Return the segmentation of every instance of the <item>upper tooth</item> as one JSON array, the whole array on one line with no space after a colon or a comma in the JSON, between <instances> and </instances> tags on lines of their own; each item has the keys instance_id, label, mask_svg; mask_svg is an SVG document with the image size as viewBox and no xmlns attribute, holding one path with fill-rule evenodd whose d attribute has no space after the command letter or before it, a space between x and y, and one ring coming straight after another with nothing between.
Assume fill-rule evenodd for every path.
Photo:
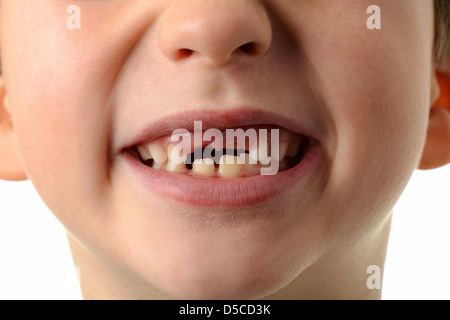
<instances>
[{"instance_id":1,"label":"upper tooth","mask_svg":"<svg viewBox=\"0 0 450 320\"><path fill-rule=\"evenodd\" d=\"M207 177L211 177L215 176L215 164L213 160L209 158L204 158L206 159L196 159L193 163L193 168L192 170L193 174L200 176Z\"/></svg>"},{"instance_id":2,"label":"upper tooth","mask_svg":"<svg viewBox=\"0 0 450 320\"><path fill-rule=\"evenodd\" d=\"M172 163L178 164L185 163L186 159L187 159L187 155L184 155L183 150L183 145L181 144L176 145L174 144L169 144L167 148L167 153L169 161L174 162Z\"/></svg>"},{"instance_id":3,"label":"upper tooth","mask_svg":"<svg viewBox=\"0 0 450 320\"><path fill-rule=\"evenodd\" d=\"M161 164L165 163L168 159L167 153L163 147L160 144L156 143L151 143L147 145L147 150L151 156L154 161L159 164Z\"/></svg>"},{"instance_id":4,"label":"upper tooth","mask_svg":"<svg viewBox=\"0 0 450 320\"><path fill-rule=\"evenodd\" d=\"M278 154L273 154L272 156L275 161L279 161L279 162L283 161L286 155L288 148L289 145L288 142L284 142L279 145L279 150Z\"/></svg>"},{"instance_id":5,"label":"upper tooth","mask_svg":"<svg viewBox=\"0 0 450 320\"><path fill-rule=\"evenodd\" d=\"M259 143L249 147L249 154L251 161L252 165L258 163L258 161L262 163L263 164L268 164L270 161L269 152L269 148L268 144L267 133L266 136L260 135L259 138Z\"/></svg>"},{"instance_id":6,"label":"upper tooth","mask_svg":"<svg viewBox=\"0 0 450 320\"><path fill-rule=\"evenodd\" d=\"M257 164L259 158L258 151L258 145L256 144L249 148L249 159L250 159L252 164Z\"/></svg>"},{"instance_id":7,"label":"upper tooth","mask_svg":"<svg viewBox=\"0 0 450 320\"><path fill-rule=\"evenodd\" d=\"M138 146L138 151L142 160L146 161L152 159L152 157L146 146Z\"/></svg>"},{"instance_id":8,"label":"upper tooth","mask_svg":"<svg viewBox=\"0 0 450 320\"><path fill-rule=\"evenodd\" d=\"M244 166L244 165L241 160L237 157L228 155L223 155L220 160L219 169L219 175L224 178L230 178L239 176L241 170Z\"/></svg>"}]
</instances>

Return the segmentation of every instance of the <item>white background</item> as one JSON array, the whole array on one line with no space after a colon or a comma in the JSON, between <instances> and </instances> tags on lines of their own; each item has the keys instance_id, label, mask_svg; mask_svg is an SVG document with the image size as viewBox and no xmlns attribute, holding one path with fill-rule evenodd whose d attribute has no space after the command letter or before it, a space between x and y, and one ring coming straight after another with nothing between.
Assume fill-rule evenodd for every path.
<instances>
[{"instance_id":1,"label":"white background","mask_svg":"<svg viewBox=\"0 0 450 320\"><path fill-rule=\"evenodd\" d=\"M450 299L450 166L432 171L416 172L395 210L383 285L383 299ZM13 183L0 181L0 299L81 299L76 272L73 265L64 230L60 224L45 207L30 182Z\"/></svg>"}]
</instances>

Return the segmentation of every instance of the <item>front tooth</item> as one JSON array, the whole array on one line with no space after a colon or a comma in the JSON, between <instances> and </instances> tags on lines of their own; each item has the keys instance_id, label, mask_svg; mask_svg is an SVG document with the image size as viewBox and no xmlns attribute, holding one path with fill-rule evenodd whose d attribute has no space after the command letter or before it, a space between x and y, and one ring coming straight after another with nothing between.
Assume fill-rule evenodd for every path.
<instances>
[{"instance_id":1,"label":"front tooth","mask_svg":"<svg viewBox=\"0 0 450 320\"><path fill-rule=\"evenodd\" d=\"M205 158L207 159L197 159L193 162L193 166L192 171L194 175L196 175L204 177L214 177L216 173L215 170L215 164L213 160L209 158Z\"/></svg>"},{"instance_id":2,"label":"front tooth","mask_svg":"<svg viewBox=\"0 0 450 320\"><path fill-rule=\"evenodd\" d=\"M183 173L187 171L186 165L183 163L178 164L169 160L167 163L166 167L166 171L173 173Z\"/></svg>"},{"instance_id":3,"label":"front tooth","mask_svg":"<svg viewBox=\"0 0 450 320\"><path fill-rule=\"evenodd\" d=\"M165 163L168 159L167 153L164 148L157 143L150 143L149 145L148 143L147 149L149 153L153 159L157 164L161 164Z\"/></svg>"},{"instance_id":4,"label":"front tooth","mask_svg":"<svg viewBox=\"0 0 450 320\"><path fill-rule=\"evenodd\" d=\"M289 146L286 152L286 156L293 158L298 154L300 147L300 141L293 141Z\"/></svg>"},{"instance_id":5,"label":"front tooth","mask_svg":"<svg viewBox=\"0 0 450 320\"><path fill-rule=\"evenodd\" d=\"M218 172L219 170L219 175L224 178L230 178L239 176L240 173L245 164L242 164L238 157L227 155L225 155L220 158L220 162Z\"/></svg>"}]
</instances>

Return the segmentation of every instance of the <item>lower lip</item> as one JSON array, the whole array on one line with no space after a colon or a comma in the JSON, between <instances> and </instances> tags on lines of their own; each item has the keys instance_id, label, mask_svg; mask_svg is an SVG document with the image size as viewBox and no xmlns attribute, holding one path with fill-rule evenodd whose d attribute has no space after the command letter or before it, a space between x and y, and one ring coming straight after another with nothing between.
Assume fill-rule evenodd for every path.
<instances>
[{"instance_id":1,"label":"lower lip","mask_svg":"<svg viewBox=\"0 0 450 320\"><path fill-rule=\"evenodd\" d=\"M312 143L305 151L302 161L295 167L289 170L281 172L275 175L258 176L246 178L215 179L209 178L199 178L183 174L172 174L165 171L153 169L142 164L138 157L130 152L123 153L121 157L132 170L132 172L141 184L150 192L159 196L188 205L203 207L236 207L256 205L272 200L307 180L306 176L313 171L321 156L322 150L319 143Z\"/></svg>"}]
</instances>

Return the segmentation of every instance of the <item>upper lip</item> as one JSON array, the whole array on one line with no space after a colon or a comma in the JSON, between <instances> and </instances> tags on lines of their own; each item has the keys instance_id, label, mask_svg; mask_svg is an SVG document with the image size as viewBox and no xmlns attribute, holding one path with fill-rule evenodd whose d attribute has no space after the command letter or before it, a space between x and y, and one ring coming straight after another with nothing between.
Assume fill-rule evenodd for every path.
<instances>
[{"instance_id":1,"label":"upper lip","mask_svg":"<svg viewBox=\"0 0 450 320\"><path fill-rule=\"evenodd\" d=\"M154 121L144 128L138 130L137 134L122 146L120 153L135 146L147 143L160 137L171 135L176 129L184 129L192 132L194 129L194 121L201 121L203 131L213 128L220 130L230 128L237 128L254 125L271 125L283 128L297 134L302 135L318 141L317 133L310 123L305 122L306 119L295 118L282 115L274 112L270 112L248 107L230 109L222 108L226 111L219 111L215 108L192 111L188 111L184 113L180 113L159 119Z\"/></svg>"}]
</instances>

